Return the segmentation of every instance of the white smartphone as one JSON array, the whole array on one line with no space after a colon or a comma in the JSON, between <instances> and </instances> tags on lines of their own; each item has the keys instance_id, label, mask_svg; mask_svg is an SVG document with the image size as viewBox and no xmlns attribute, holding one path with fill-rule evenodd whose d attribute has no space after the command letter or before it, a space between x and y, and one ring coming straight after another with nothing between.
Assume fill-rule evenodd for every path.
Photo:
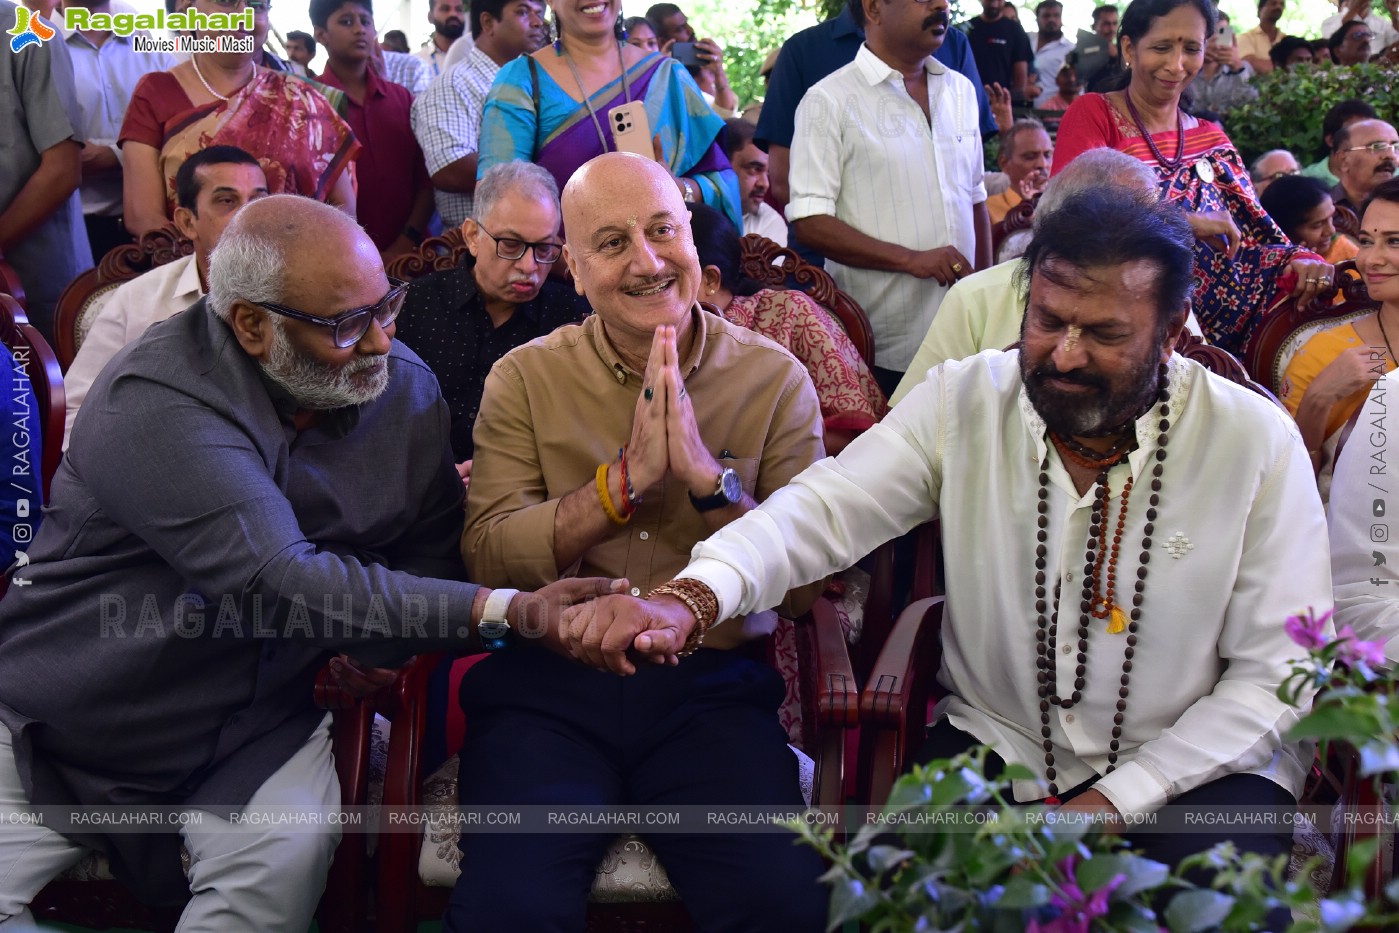
<instances>
[{"instance_id":1,"label":"white smartphone","mask_svg":"<svg viewBox=\"0 0 1399 933\"><path fill-rule=\"evenodd\" d=\"M1218 28L1217 33L1214 39L1214 44L1219 47L1228 48L1233 46L1234 42L1234 33L1231 25L1225 23L1221 23Z\"/></svg>"},{"instance_id":2,"label":"white smartphone","mask_svg":"<svg viewBox=\"0 0 1399 933\"><path fill-rule=\"evenodd\" d=\"M608 112L607 119L617 151L634 153L650 159L655 158L651 132L644 102L640 101L633 101L619 105Z\"/></svg>"}]
</instances>

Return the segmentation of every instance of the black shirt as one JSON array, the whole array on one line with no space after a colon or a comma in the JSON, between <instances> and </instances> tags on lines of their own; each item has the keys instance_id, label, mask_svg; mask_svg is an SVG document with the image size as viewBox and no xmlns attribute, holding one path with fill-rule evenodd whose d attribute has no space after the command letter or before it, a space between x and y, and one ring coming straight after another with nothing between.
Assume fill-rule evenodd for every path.
<instances>
[{"instance_id":1,"label":"black shirt","mask_svg":"<svg viewBox=\"0 0 1399 933\"><path fill-rule=\"evenodd\" d=\"M989 23L981 17L975 17L970 23L968 34L974 58L982 81L987 85L997 83L1011 91L1013 64L1017 62L1029 62L1033 60L1033 53L1026 33L1018 23L1007 19L998 19Z\"/></svg>"},{"instance_id":2,"label":"black shirt","mask_svg":"<svg viewBox=\"0 0 1399 933\"><path fill-rule=\"evenodd\" d=\"M450 439L456 463L473 457L472 433L486 378L493 364L509 351L566 324L578 323L591 312L586 300L567 285L547 278L535 300L518 306L514 314L498 328L493 326L469 264L425 276L412 282L404 309L397 320L396 338L415 351L436 375L452 416Z\"/></svg>"}]
</instances>

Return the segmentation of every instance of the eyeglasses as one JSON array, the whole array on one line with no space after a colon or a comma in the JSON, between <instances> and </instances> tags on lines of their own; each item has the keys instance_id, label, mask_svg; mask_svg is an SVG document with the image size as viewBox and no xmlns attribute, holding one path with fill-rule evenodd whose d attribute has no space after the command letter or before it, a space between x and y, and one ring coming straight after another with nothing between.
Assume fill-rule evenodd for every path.
<instances>
[{"instance_id":1,"label":"eyeglasses","mask_svg":"<svg viewBox=\"0 0 1399 933\"><path fill-rule=\"evenodd\" d=\"M1275 181L1287 176L1300 175L1300 169L1289 169L1287 170L1281 170L1264 176L1261 180L1270 182Z\"/></svg>"},{"instance_id":2,"label":"eyeglasses","mask_svg":"<svg viewBox=\"0 0 1399 933\"><path fill-rule=\"evenodd\" d=\"M1374 37L1372 33L1355 31L1349 34L1343 41L1350 42L1358 43L1371 41Z\"/></svg>"},{"instance_id":3,"label":"eyeglasses","mask_svg":"<svg viewBox=\"0 0 1399 933\"><path fill-rule=\"evenodd\" d=\"M1363 151L1367 151L1373 154L1380 155L1391 152L1399 152L1399 141L1388 141L1380 140L1361 146L1348 147L1342 151L1346 152Z\"/></svg>"},{"instance_id":4,"label":"eyeglasses","mask_svg":"<svg viewBox=\"0 0 1399 933\"><path fill-rule=\"evenodd\" d=\"M270 302L253 302L256 306L289 318L332 328L332 337L336 346L343 349L355 345L368 331L373 321L377 321L381 328L386 328L392 324L402 310L410 283L390 277L390 289L383 299L373 305L348 310L331 319L317 317L286 306Z\"/></svg>"},{"instance_id":5,"label":"eyeglasses","mask_svg":"<svg viewBox=\"0 0 1399 933\"><path fill-rule=\"evenodd\" d=\"M495 242L497 256L508 261L516 261L523 257L527 249L532 249L535 262L541 265L548 265L557 261L561 257L562 245L544 242L532 243L512 238L498 238L478 223L478 228Z\"/></svg>"}]
</instances>

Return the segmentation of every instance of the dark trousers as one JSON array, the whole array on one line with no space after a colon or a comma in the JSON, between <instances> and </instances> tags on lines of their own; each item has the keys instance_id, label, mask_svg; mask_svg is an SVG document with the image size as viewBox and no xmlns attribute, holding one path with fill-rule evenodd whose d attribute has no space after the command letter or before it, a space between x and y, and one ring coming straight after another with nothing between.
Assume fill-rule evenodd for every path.
<instances>
[{"instance_id":1,"label":"dark trousers","mask_svg":"<svg viewBox=\"0 0 1399 933\"><path fill-rule=\"evenodd\" d=\"M881 390L887 398L893 394L904 377L906 372L886 369L874 365L872 373Z\"/></svg>"},{"instance_id":2,"label":"dark trousers","mask_svg":"<svg viewBox=\"0 0 1399 933\"><path fill-rule=\"evenodd\" d=\"M113 248L136 242L125 228L120 217L114 217L86 214L84 218L94 265L99 267L103 257Z\"/></svg>"},{"instance_id":3,"label":"dark trousers","mask_svg":"<svg viewBox=\"0 0 1399 933\"><path fill-rule=\"evenodd\" d=\"M460 697L468 720L460 764L460 798L463 805L741 805L802 807L796 762L775 714L783 693L782 679L771 667L724 651L702 650L674 667L646 666L627 679L594 671L538 648L506 650L478 664L463 678ZM645 835L700 931L823 931L829 894L817 879L824 869L821 858L786 834L690 834L659 832ZM554 834L463 834L461 874L443 923L445 931L583 931L587 896L600 860L616 832Z\"/></svg>"},{"instance_id":4,"label":"dark trousers","mask_svg":"<svg viewBox=\"0 0 1399 933\"><path fill-rule=\"evenodd\" d=\"M1205 851L1222 842L1232 842L1240 852L1255 853L1270 859L1292 851L1293 841L1291 832L1264 833L1250 832L1232 833L1225 827L1202 826L1199 831L1187 833L1125 833L1124 837L1131 849L1144 856L1176 869L1187 856ZM1235 773L1205 784L1174 798L1168 806L1181 810L1207 811L1245 806L1268 807L1296 807L1296 798L1271 780L1254 774ZM944 718L929 728L926 740L916 757L918 763L947 758L970 750L980 744L975 737L957 728ZM1268 914L1268 930L1285 930L1291 923L1289 910L1282 908ZM992 752L986 756L986 777L998 777L1004 767L1004 760ZM1184 875L1192 883L1208 887L1212 873L1195 870ZM1096 777L1060 794L1067 801L1091 788ZM1173 892L1168 892L1155 907L1162 911ZM1040 801L1015 801L1026 804Z\"/></svg>"}]
</instances>

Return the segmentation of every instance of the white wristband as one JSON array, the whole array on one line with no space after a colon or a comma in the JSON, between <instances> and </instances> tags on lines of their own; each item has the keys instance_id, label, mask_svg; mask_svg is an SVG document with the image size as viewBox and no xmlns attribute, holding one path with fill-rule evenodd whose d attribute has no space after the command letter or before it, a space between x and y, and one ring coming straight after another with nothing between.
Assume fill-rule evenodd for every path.
<instances>
[{"instance_id":1,"label":"white wristband","mask_svg":"<svg viewBox=\"0 0 1399 933\"><path fill-rule=\"evenodd\" d=\"M490 592L483 608L481 618L481 622L503 622L507 620L507 611L512 600L520 591L516 589L498 588Z\"/></svg>"}]
</instances>

